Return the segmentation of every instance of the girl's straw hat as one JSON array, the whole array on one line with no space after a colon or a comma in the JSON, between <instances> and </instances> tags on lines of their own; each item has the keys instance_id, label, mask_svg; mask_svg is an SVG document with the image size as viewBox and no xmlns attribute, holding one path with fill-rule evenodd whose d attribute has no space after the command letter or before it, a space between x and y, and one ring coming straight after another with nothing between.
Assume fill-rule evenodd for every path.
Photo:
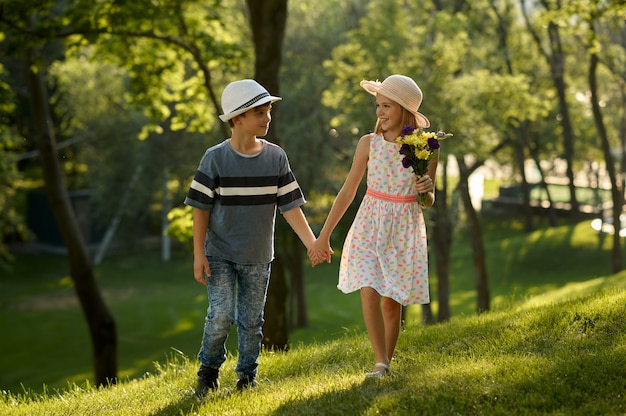
<instances>
[{"instance_id":1,"label":"girl's straw hat","mask_svg":"<svg viewBox=\"0 0 626 416\"><path fill-rule=\"evenodd\" d=\"M222 94L221 102L224 113L218 117L225 122L243 113L252 108L268 103L273 103L283 99L279 97L271 96L265 88L255 81L251 79L246 79L233 82L227 85Z\"/></svg>"},{"instance_id":2,"label":"girl's straw hat","mask_svg":"<svg viewBox=\"0 0 626 416\"><path fill-rule=\"evenodd\" d=\"M359 83L366 91L375 96L379 93L384 96L396 102L413 114L419 127L429 127L431 122L422 114L418 110L421 104L423 95L421 90L417 84L410 77L395 74L388 77L382 82L376 81L370 81L364 80Z\"/></svg>"}]
</instances>

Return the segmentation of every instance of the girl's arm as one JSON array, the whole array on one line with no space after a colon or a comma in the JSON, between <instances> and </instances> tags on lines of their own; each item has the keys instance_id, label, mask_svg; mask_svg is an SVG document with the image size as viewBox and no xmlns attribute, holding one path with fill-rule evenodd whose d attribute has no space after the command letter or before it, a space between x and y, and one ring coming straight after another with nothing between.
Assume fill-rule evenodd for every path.
<instances>
[{"instance_id":1,"label":"girl's arm","mask_svg":"<svg viewBox=\"0 0 626 416\"><path fill-rule=\"evenodd\" d=\"M359 185L366 170L369 157L371 135L362 136L357 145L350 170L342 187L339 191L317 240L309 252L309 256L315 255L321 251L328 253L332 253L330 246L330 237L333 231L355 197ZM330 254L326 260L330 263Z\"/></svg>"}]
</instances>

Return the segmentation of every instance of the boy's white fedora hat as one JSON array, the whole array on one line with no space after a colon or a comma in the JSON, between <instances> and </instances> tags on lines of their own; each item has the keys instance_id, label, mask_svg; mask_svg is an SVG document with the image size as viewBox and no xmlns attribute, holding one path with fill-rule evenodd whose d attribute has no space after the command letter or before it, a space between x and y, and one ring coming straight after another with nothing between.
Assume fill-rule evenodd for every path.
<instances>
[{"instance_id":1,"label":"boy's white fedora hat","mask_svg":"<svg viewBox=\"0 0 626 416\"><path fill-rule=\"evenodd\" d=\"M225 122L245 112L250 109L268 103L272 103L283 99L270 95L266 89L257 82L251 79L246 79L233 82L227 85L222 94L221 102L224 113L218 117Z\"/></svg>"},{"instance_id":2,"label":"boy's white fedora hat","mask_svg":"<svg viewBox=\"0 0 626 416\"><path fill-rule=\"evenodd\" d=\"M418 110L421 104L423 96L420 88L412 79L406 76L396 74L388 77L382 82L364 80L360 82L360 86L364 88L366 91L375 96L379 93L384 96L396 102L413 114L419 127L429 127L431 122L422 114Z\"/></svg>"}]
</instances>

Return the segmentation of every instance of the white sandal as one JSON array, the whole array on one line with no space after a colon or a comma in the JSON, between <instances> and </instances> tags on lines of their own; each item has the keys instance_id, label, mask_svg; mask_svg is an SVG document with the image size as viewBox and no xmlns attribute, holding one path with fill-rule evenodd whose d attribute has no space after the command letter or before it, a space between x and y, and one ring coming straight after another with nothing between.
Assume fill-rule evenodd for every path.
<instances>
[{"instance_id":1,"label":"white sandal","mask_svg":"<svg viewBox=\"0 0 626 416\"><path fill-rule=\"evenodd\" d=\"M368 371L365 375L366 378L382 378L385 374L391 370L391 368L389 364L381 362L377 362L379 363L375 363L374 368L375 371L369 372ZM382 369L376 371L377 367Z\"/></svg>"}]
</instances>

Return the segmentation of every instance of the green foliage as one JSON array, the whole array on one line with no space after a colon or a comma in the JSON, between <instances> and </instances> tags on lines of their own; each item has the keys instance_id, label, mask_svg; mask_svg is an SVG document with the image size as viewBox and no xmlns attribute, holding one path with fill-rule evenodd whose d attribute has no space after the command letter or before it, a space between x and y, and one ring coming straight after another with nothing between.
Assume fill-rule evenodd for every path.
<instances>
[{"instance_id":1,"label":"green foliage","mask_svg":"<svg viewBox=\"0 0 626 416\"><path fill-rule=\"evenodd\" d=\"M170 236L174 237L179 241L185 243L191 243L193 235L193 209L189 206L173 208L168 214L169 226L167 231Z\"/></svg>"},{"instance_id":2,"label":"green foliage","mask_svg":"<svg viewBox=\"0 0 626 416\"><path fill-rule=\"evenodd\" d=\"M10 124L15 105L14 96L7 81L7 72L0 63L0 236L11 235L26 239L28 235L25 227L23 215L19 209L19 202L17 194L22 184L22 176L17 167L17 151L19 140L12 130ZM7 266L7 259L11 261L12 257L5 244L4 238L0 238L0 271Z\"/></svg>"},{"instance_id":3,"label":"green foliage","mask_svg":"<svg viewBox=\"0 0 626 416\"><path fill-rule=\"evenodd\" d=\"M234 1L214 0L209 2L185 1L168 1L162 2L142 1L134 2L132 7L121 7L113 3L104 5L101 16L111 35L101 38L98 43L99 58L103 56L126 68L130 76L133 101L142 105L153 122L144 133L144 137L150 131L160 132L159 124L167 120L171 129L206 132L215 127L217 122L215 111L206 111L212 106L209 88L219 85L221 90L233 76L238 78L247 52L242 46L248 44L243 35L247 26L242 13L224 13L236 6ZM203 72L206 70L216 72L215 74Z\"/></svg>"}]
</instances>

